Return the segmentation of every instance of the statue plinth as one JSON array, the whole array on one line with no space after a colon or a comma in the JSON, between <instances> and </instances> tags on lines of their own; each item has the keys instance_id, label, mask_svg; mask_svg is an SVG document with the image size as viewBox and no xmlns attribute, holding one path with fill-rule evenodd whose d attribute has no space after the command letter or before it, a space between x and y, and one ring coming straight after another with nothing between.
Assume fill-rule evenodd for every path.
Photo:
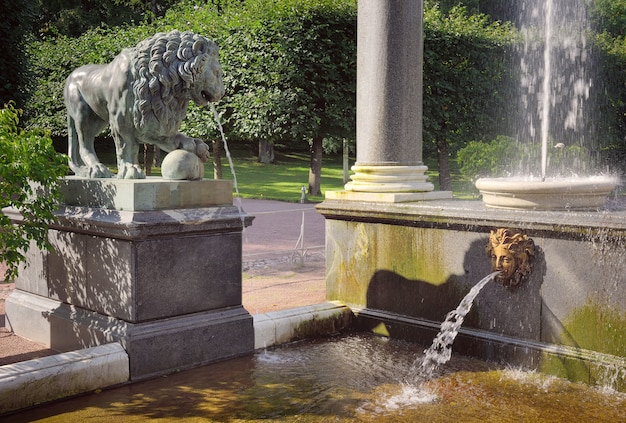
<instances>
[{"instance_id":1,"label":"statue plinth","mask_svg":"<svg viewBox=\"0 0 626 423\"><path fill-rule=\"evenodd\" d=\"M72 206L91 207L105 209L139 211L208 207L233 204L232 189L232 182L227 180L171 180L155 177L148 177L144 179L124 179L108 178L96 179L73 176L68 176L61 183L60 187L65 205Z\"/></svg>"},{"instance_id":2,"label":"statue plinth","mask_svg":"<svg viewBox=\"0 0 626 423\"><path fill-rule=\"evenodd\" d=\"M62 184L66 199L57 212L57 222L49 228L49 238L55 250L51 252L33 248L28 253L28 266L20 271L15 290L6 303L7 322L15 333L59 351L68 351L119 341L129 354L131 379L136 380L250 353L254 347L252 316L242 307L241 232L253 219L232 205L231 183L227 181L171 181L152 178L146 180L90 179L69 177ZM15 209L4 209L18 225L23 218Z\"/></svg>"}]
</instances>

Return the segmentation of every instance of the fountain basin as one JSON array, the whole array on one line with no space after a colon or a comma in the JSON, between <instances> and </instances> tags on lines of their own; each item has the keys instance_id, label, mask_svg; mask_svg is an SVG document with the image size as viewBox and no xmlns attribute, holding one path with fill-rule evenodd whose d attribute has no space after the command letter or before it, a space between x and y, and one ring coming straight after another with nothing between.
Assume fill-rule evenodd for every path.
<instances>
[{"instance_id":1,"label":"fountain basin","mask_svg":"<svg viewBox=\"0 0 626 423\"><path fill-rule=\"evenodd\" d=\"M520 178L482 178L477 180L475 185L481 194L485 205L493 208L539 210L587 210L603 208L608 197L618 184L618 179L610 176L594 176L583 178L549 179L544 181Z\"/></svg>"},{"instance_id":2,"label":"fountain basin","mask_svg":"<svg viewBox=\"0 0 626 423\"><path fill-rule=\"evenodd\" d=\"M513 210L491 208L479 201L444 200L424 202L389 204L327 200L316 207L326 217L326 299L346 303L357 317L354 325L357 330L416 341L423 344L430 343L440 326L424 322L440 322L449 311L454 309L477 282L490 273L491 261L485 252L491 230L503 227L526 233L536 246L532 267L527 279L514 289L496 283L486 284L462 324L468 336L455 339L454 351L484 359L501 361L588 383L603 378L598 370L606 362L624 368L626 353L626 309L623 304L626 268L623 245L626 234L626 208L611 203L611 209L598 212ZM552 352L569 350L568 357L553 357Z\"/></svg>"}]
</instances>

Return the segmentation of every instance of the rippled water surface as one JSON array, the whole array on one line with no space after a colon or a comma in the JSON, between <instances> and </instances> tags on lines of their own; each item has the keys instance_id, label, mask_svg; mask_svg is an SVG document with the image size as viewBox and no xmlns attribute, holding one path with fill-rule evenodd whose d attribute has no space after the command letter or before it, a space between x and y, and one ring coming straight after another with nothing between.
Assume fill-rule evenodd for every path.
<instances>
[{"instance_id":1,"label":"rippled water surface","mask_svg":"<svg viewBox=\"0 0 626 423\"><path fill-rule=\"evenodd\" d=\"M400 421L423 422L477 421L488 422L570 422L626 422L626 395L529 372L501 368L478 361L455 357L432 380L417 384L408 371L425 348L419 345L360 334L315 341L309 341L276 348L241 358L60 402L6 417L6 421L83 422L122 422L155 421L201 422L208 421L231 422L348 422L357 421L396 422Z\"/></svg>"}]
</instances>

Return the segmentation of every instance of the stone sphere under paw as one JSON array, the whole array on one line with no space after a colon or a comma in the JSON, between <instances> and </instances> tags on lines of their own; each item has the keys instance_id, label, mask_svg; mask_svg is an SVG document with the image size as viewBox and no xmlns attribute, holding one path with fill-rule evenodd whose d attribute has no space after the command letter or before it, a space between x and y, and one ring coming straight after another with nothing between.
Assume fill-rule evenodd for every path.
<instances>
[{"instance_id":1,"label":"stone sphere under paw","mask_svg":"<svg viewBox=\"0 0 626 423\"><path fill-rule=\"evenodd\" d=\"M163 178L177 180L198 180L203 178L204 174L204 165L197 155L188 151L178 149L180 150L175 150L166 155L161 164L161 169Z\"/></svg>"}]
</instances>

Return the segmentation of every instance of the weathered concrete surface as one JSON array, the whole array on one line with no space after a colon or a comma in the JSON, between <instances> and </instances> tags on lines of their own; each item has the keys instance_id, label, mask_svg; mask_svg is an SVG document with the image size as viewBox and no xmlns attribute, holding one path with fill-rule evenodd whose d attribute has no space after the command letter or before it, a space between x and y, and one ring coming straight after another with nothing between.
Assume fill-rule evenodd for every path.
<instances>
[{"instance_id":1,"label":"weathered concrete surface","mask_svg":"<svg viewBox=\"0 0 626 423\"><path fill-rule=\"evenodd\" d=\"M440 322L460 301L473 285L490 273L490 262L485 252L490 230L501 227L524 230L537 246L530 279L518 288L512 289L493 283L488 284L478 296L463 328L508 340L521 352L524 343L541 347L524 354L503 353L479 337L455 344L455 351L478 354L483 358L496 360L510 358L512 363L521 362L576 379L589 381L595 377L591 357L595 354L626 369L626 209L585 212L542 212L493 210L476 201L442 201L396 204L327 200L317 208L326 217L327 255L327 299L345 302L362 316L377 316L361 320L361 327L392 336L410 337L428 344L438 326L422 325L421 330L409 330L409 321ZM586 353L583 366L576 357L569 365L568 360L541 358L552 345Z\"/></svg>"},{"instance_id":2,"label":"weathered concrete surface","mask_svg":"<svg viewBox=\"0 0 626 423\"><path fill-rule=\"evenodd\" d=\"M254 315L255 349L265 348L294 341L337 333L350 327L352 322L352 312L344 304L336 302L329 302L294 308L268 313Z\"/></svg>"}]
</instances>

